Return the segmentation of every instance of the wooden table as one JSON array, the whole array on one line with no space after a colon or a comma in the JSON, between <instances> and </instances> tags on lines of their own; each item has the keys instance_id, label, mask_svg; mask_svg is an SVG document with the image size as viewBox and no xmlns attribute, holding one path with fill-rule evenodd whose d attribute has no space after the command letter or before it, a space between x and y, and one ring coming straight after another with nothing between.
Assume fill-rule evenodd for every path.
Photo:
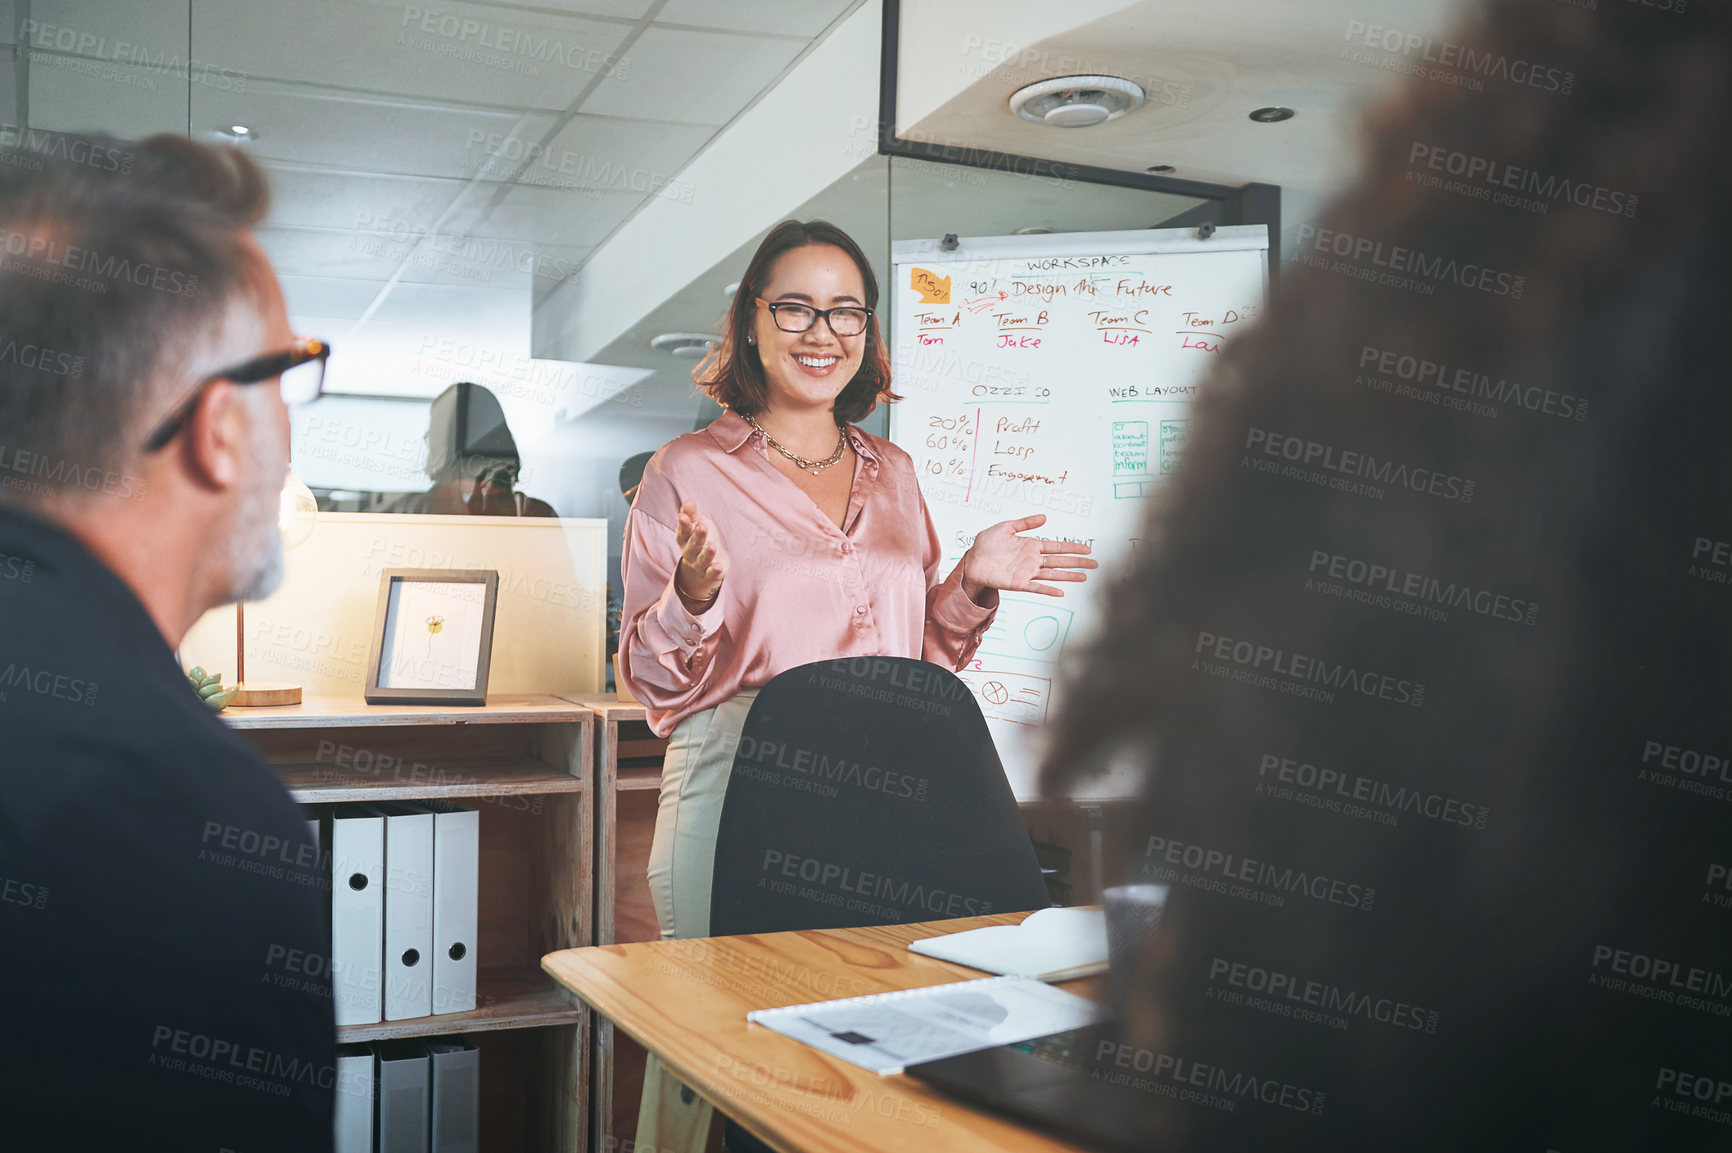
<instances>
[{"instance_id":1,"label":"wooden table","mask_svg":"<svg viewBox=\"0 0 1732 1153\"><path fill-rule=\"evenodd\" d=\"M979 1153L1069 1151L1079 1147L969 1107L905 1075L882 1077L745 1020L750 1010L947 983L987 975L907 951L910 940L994 924L1019 924L1026 912L918 924L586 947L549 953L541 963L559 982L663 1060L670 1071L725 1114L782 1153L874 1153L885 1150ZM1099 977L1060 986L1084 996L1099 996Z\"/></svg>"}]
</instances>

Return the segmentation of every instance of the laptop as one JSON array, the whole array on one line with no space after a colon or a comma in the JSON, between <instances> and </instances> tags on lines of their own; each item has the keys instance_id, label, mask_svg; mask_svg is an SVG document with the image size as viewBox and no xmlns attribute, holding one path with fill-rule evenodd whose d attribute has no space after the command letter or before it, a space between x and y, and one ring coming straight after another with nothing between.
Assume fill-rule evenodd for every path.
<instances>
[{"instance_id":1,"label":"laptop","mask_svg":"<svg viewBox=\"0 0 1732 1153\"><path fill-rule=\"evenodd\" d=\"M1139 1073L1120 1042L1120 1022L1111 1021L1030 1040L909 1066L906 1073L956 1098L1018 1119L1097 1150L1144 1153L1173 1138L1172 1117L1153 1093L1146 1073Z\"/></svg>"}]
</instances>

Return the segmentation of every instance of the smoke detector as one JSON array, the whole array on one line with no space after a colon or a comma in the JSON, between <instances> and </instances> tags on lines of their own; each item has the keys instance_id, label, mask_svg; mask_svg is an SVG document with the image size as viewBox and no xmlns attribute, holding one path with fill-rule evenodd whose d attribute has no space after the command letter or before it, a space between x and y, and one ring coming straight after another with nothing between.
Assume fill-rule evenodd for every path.
<instances>
[{"instance_id":1,"label":"smoke detector","mask_svg":"<svg viewBox=\"0 0 1732 1153\"><path fill-rule=\"evenodd\" d=\"M1021 88L1009 98L1010 111L1026 120L1055 127L1072 128L1088 127L1117 118L1141 106L1146 98L1142 87L1122 78L1099 75L1075 75L1044 80Z\"/></svg>"},{"instance_id":2,"label":"smoke detector","mask_svg":"<svg viewBox=\"0 0 1732 1153\"><path fill-rule=\"evenodd\" d=\"M701 360L717 342L717 338L708 333L662 333L650 340L650 348L665 352L678 359Z\"/></svg>"}]
</instances>

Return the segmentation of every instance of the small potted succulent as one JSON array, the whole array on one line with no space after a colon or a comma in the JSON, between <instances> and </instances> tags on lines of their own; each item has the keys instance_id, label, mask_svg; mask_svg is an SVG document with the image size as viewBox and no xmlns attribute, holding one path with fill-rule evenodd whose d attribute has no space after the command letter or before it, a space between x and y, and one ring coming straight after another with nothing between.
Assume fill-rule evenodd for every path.
<instances>
[{"instance_id":1,"label":"small potted succulent","mask_svg":"<svg viewBox=\"0 0 1732 1153\"><path fill-rule=\"evenodd\" d=\"M201 666L196 666L186 675L202 701L214 711L220 712L232 701L238 689L232 686L225 689L222 683L222 673L207 674Z\"/></svg>"}]
</instances>

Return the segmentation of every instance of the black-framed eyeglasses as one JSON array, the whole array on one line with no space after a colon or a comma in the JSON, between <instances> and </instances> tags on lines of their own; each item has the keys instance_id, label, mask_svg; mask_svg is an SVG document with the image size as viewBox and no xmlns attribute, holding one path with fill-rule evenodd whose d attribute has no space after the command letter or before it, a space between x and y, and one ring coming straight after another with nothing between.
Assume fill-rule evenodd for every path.
<instances>
[{"instance_id":1,"label":"black-framed eyeglasses","mask_svg":"<svg viewBox=\"0 0 1732 1153\"><path fill-rule=\"evenodd\" d=\"M872 311L856 306L843 306L827 309L819 309L803 303L786 301L769 302L759 297L756 302L768 308L777 327L783 331L798 333L810 330L821 317L837 337L856 336L864 332Z\"/></svg>"},{"instance_id":2,"label":"black-framed eyeglasses","mask_svg":"<svg viewBox=\"0 0 1732 1153\"><path fill-rule=\"evenodd\" d=\"M187 422L207 387L216 381L224 380L237 385L247 385L277 379L284 403L291 406L309 403L322 395L325 367L331 347L318 338L296 337L288 350L263 355L203 378L155 430L145 444L146 452L156 452L171 442Z\"/></svg>"}]
</instances>

